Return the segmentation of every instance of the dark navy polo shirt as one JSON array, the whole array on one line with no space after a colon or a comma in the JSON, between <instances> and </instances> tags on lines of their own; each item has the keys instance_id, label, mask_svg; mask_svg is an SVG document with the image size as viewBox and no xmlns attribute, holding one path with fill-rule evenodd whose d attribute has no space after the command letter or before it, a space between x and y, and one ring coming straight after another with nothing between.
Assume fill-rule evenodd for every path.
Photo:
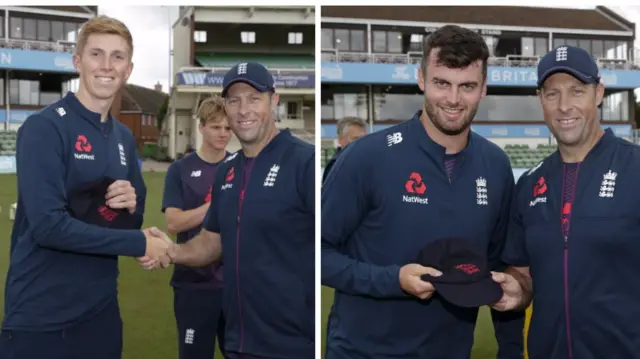
<instances>
[{"instance_id":1,"label":"dark navy polo shirt","mask_svg":"<svg viewBox=\"0 0 640 359\"><path fill-rule=\"evenodd\" d=\"M163 213L169 207L177 208L184 211L195 209L211 201L211 192L216 171L220 162L210 163L203 160L195 151L170 164L166 175L162 208ZM204 267L194 268L178 265L174 266L174 272L170 284L175 287L206 288L222 288L222 265L218 263L209 265ZM196 236L202 230L200 225L188 230L177 234L177 243L184 243Z\"/></svg>"}]
</instances>

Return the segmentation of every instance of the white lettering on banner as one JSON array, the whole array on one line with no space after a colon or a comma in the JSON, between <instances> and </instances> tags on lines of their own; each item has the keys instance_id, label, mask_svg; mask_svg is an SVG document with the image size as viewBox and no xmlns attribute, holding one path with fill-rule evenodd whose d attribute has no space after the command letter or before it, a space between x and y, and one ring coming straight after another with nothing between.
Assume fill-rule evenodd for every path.
<instances>
[{"instance_id":1,"label":"white lettering on banner","mask_svg":"<svg viewBox=\"0 0 640 359\"><path fill-rule=\"evenodd\" d=\"M196 73L198 72L184 73L183 71L182 75L186 86L187 85L204 85L207 77L207 73Z\"/></svg>"},{"instance_id":2,"label":"white lettering on banner","mask_svg":"<svg viewBox=\"0 0 640 359\"><path fill-rule=\"evenodd\" d=\"M497 128L492 128L491 130L491 134L495 136L508 136L508 129L505 127L501 127Z\"/></svg>"},{"instance_id":3,"label":"white lettering on banner","mask_svg":"<svg viewBox=\"0 0 640 359\"><path fill-rule=\"evenodd\" d=\"M492 82L522 83L537 83L537 75L535 71L531 70L511 70L491 69L490 77Z\"/></svg>"},{"instance_id":4,"label":"white lettering on banner","mask_svg":"<svg viewBox=\"0 0 640 359\"><path fill-rule=\"evenodd\" d=\"M400 80L409 80L410 76L407 72L407 67L405 66L396 66L395 71L395 72L392 76L393 79Z\"/></svg>"},{"instance_id":5,"label":"white lettering on banner","mask_svg":"<svg viewBox=\"0 0 640 359\"><path fill-rule=\"evenodd\" d=\"M524 135L527 136L531 136L536 137L540 136L540 128L533 128L529 127L524 129Z\"/></svg>"},{"instance_id":6,"label":"white lettering on banner","mask_svg":"<svg viewBox=\"0 0 640 359\"><path fill-rule=\"evenodd\" d=\"M4 52L0 52L0 64L4 64L9 65L12 63L12 58L11 54Z\"/></svg>"},{"instance_id":7,"label":"white lettering on banner","mask_svg":"<svg viewBox=\"0 0 640 359\"><path fill-rule=\"evenodd\" d=\"M321 76L324 78L331 80L341 80L343 77L343 72L341 67L337 66L333 67L322 67L321 70Z\"/></svg>"},{"instance_id":8,"label":"white lettering on banner","mask_svg":"<svg viewBox=\"0 0 640 359\"><path fill-rule=\"evenodd\" d=\"M71 57L66 57L58 56L54 58L54 65L57 67L65 69L73 69L75 68Z\"/></svg>"}]
</instances>

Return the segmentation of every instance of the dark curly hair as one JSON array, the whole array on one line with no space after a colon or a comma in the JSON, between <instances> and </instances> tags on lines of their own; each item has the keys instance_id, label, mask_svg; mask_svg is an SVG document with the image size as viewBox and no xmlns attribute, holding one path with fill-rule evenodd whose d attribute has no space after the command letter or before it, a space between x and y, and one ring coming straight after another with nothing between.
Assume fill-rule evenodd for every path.
<instances>
[{"instance_id":1,"label":"dark curly hair","mask_svg":"<svg viewBox=\"0 0 640 359\"><path fill-rule=\"evenodd\" d=\"M426 62L433 49L438 49L436 62L449 68L465 68L477 61L481 60L483 64L483 77L487 77L487 72L489 52L488 46L480 34L469 29L454 25L446 25L438 29L426 38L423 47L423 55L421 63L422 70L426 73Z\"/></svg>"}]
</instances>

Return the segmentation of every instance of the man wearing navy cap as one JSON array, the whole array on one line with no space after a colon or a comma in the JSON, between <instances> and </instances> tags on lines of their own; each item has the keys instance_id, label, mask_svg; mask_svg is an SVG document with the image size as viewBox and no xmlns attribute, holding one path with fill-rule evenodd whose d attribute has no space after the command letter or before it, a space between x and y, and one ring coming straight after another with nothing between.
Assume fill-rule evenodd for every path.
<instances>
[{"instance_id":1,"label":"man wearing navy cap","mask_svg":"<svg viewBox=\"0 0 640 359\"><path fill-rule=\"evenodd\" d=\"M494 274L494 279L503 285L504 297L494 307L500 310L524 310L533 299L535 303L528 335L528 352L531 359L568 359L635 358L640 352L640 307L638 301L640 290L637 267L640 260L640 221L638 217L640 170L640 148L601 128L598 107L602 102L605 91L597 65L591 55L581 48L561 45L549 53L540 62L538 68L538 92L546 124L558 142L558 150L522 176L518 182L511 212L508 237L502 257L505 262L513 266L503 273Z\"/></svg>"},{"instance_id":2,"label":"man wearing navy cap","mask_svg":"<svg viewBox=\"0 0 640 359\"><path fill-rule=\"evenodd\" d=\"M345 148L324 183L322 193L321 270L322 284L335 289L335 296L328 323L326 359L361 358L395 358L412 359L431 358L466 359L470 357L479 305L469 308L455 305L444 299L424 275L439 276L445 270L419 264L417 254L427 245L445 237L464 238L494 269L499 267L499 256L506 232L507 217L514 183L513 173L507 156L498 146L470 131L470 124L486 91L488 48L482 37L473 31L456 26L444 26L432 34L425 43L418 83L425 96L424 108L408 121L362 138ZM523 315L515 315L496 332L509 328L508 334L498 337L501 358L522 358Z\"/></svg>"},{"instance_id":3,"label":"man wearing navy cap","mask_svg":"<svg viewBox=\"0 0 640 359\"><path fill-rule=\"evenodd\" d=\"M226 322L225 347L231 358L257 358L314 359L314 331L315 293L314 289L315 155L313 146L293 136L288 129L280 131L276 128L274 115L279 98L275 90L273 77L264 66L256 63L242 63L233 67L224 77L222 94L231 129L242 145L242 149L228 157L217 169L210 206L200 234L187 243L176 245L172 254L173 263L191 266L200 266L221 260L224 264L224 313Z\"/></svg>"}]
</instances>

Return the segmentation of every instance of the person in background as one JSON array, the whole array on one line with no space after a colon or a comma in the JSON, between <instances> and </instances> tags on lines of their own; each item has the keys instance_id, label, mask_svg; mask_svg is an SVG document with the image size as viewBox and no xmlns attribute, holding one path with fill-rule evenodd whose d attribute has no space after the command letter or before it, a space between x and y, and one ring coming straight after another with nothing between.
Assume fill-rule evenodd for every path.
<instances>
[{"instance_id":1,"label":"person in background","mask_svg":"<svg viewBox=\"0 0 640 359\"><path fill-rule=\"evenodd\" d=\"M168 229L171 234L177 234L177 243L185 243L198 234L210 205L212 188L216 171L219 165L229 154L226 150L231 134L222 98L214 96L204 100L198 109L199 129L202 136L202 144L197 151L188 154L171 164L166 174L162 208L165 215ZM179 265L175 266L171 282L174 292L174 312L178 329L179 359L210 359L214 357L216 337L222 352L224 353L224 320L222 312L222 267L219 262L202 267L192 268Z\"/></svg>"},{"instance_id":2,"label":"person in background","mask_svg":"<svg viewBox=\"0 0 640 359\"><path fill-rule=\"evenodd\" d=\"M365 121L357 117L345 117L337 122L337 134L338 146L333 156L326 164L323 174L322 182L324 183L328 174L333 166L337 158L343 149L349 144L366 135L366 125Z\"/></svg>"}]
</instances>

